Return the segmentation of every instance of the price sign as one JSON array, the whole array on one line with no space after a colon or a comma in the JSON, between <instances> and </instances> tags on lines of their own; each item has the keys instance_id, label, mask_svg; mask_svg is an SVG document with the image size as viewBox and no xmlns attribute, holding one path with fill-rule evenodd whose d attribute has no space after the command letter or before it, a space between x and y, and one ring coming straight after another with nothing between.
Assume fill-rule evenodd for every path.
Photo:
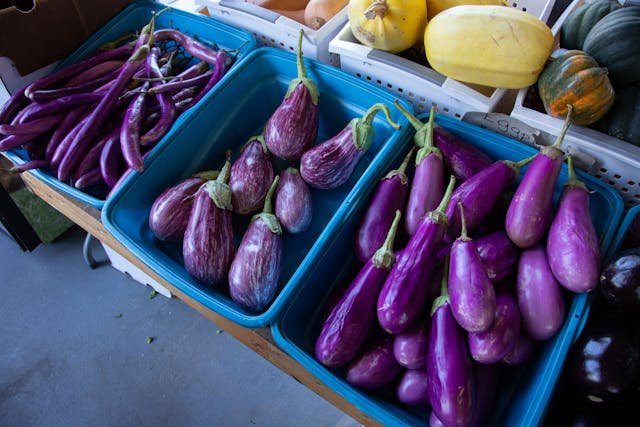
<instances>
[{"instance_id":1,"label":"price sign","mask_svg":"<svg viewBox=\"0 0 640 427\"><path fill-rule=\"evenodd\" d=\"M464 114L463 121L475 124L482 128L495 132L524 143L531 146L546 145L541 139L546 140L540 131L520 121L502 113L489 113L472 112Z\"/></svg>"}]
</instances>

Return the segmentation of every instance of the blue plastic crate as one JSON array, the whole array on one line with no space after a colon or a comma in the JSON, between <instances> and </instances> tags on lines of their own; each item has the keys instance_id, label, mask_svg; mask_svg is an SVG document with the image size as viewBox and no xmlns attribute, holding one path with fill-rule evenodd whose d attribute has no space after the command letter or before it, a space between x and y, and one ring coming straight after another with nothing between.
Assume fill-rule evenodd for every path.
<instances>
[{"instance_id":1,"label":"blue plastic crate","mask_svg":"<svg viewBox=\"0 0 640 427\"><path fill-rule=\"evenodd\" d=\"M181 244L168 244L155 240L148 226L148 213L155 198L166 188L200 170L219 168L223 165L225 149L233 149L235 156L250 136L260 133L268 118L281 102L290 80L296 76L296 57L291 53L264 47L254 52L231 71L226 81L220 83L218 92L204 101L200 109L188 118L186 125L175 131L164 146L151 155L153 160L144 173L131 176L105 205L102 218L107 229L144 262L170 283L208 308L246 327L260 327L273 321L318 257L322 255L346 217L351 214L353 203L373 188L376 179L389 164L384 160L394 153L409 132L408 122L391 107L392 117L403 126L399 131L394 130L380 113L374 119L375 139L346 184L331 191L312 190L313 218L309 231L296 235L285 234L279 295L267 310L257 315L242 310L223 292L200 284L188 275L182 263ZM375 102L384 102L392 107L394 97L388 93L334 68L306 60L309 77L317 82L320 93L318 142L336 134L346 126L350 119L361 116ZM236 245L240 239L247 220L236 221ZM285 164L275 163L281 169Z\"/></svg>"},{"instance_id":2,"label":"blue plastic crate","mask_svg":"<svg viewBox=\"0 0 640 427\"><path fill-rule=\"evenodd\" d=\"M351 278L360 266L354 254L353 245L357 228L368 204L370 192L354 202L351 214L332 238L331 243L306 276L306 280L272 329L276 343L318 378L337 393L354 404L359 409L386 425L425 425L428 419L428 413L413 411L378 394L365 392L352 386L345 381L341 369L328 369L314 359L314 346L321 327L324 306L331 291ZM508 382L501 387L490 425L517 426L537 426L542 419L570 345L581 329L581 325L588 312L588 295L575 295L568 306L565 323L555 337L543 345L532 360L522 367L513 370ZM508 138L467 123L437 115L437 123L480 149L495 159L521 160L538 152L534 149ZM623 211L623 202L619 194L609 187L586 174L578 172L579 178L595 191L591 199L591 211L595 226L601 238L601 247L604 253L611 243ZM386 167L380 170L377 178L383 177L386 172L399 163L412 141L408 139L403 142L402 150L396 150L383 160ZM556 204L567 177L567 167L563 165L555 195ZM426 122L428 116L422 114L421 119Z\"/></svg>"},{"instance_id":3,"label":"blue plastic crate","mask_svg":"<svg viewBox=\"0 0 640 427\"><path fill-rule=\"evenodd\" d=\"M237 61L241 60L256 47L256 41L252 34L206 17L189 13L178 9L169 9L155 18L155 29L175 28L191 36L197 36L200 41L217 44L221 48L229 50L239 49ZM75 63L89 55L102 45L126 34L132 34L139 30L148 23L153 13L167 8L167 6L153 1L136 1L113 18L103 27L89 38L72 54L58 65L56 70ZM53 187L86 203L100 210L104 204L104 199L95 194L87 193L77 189L59 180L47 170L39 169L33 171L34 175ZM218 90L215 86L199 103L181 114L165 137L157 143L157 147L162 146L178 128L184 124L188 118L192 114L210 97ZM4 154L15 164L22 164L29 160L28 155L24 149L15 149ZM144 164L148 165L150 160L146 160Z\"/></svg>"},{"instance_id":4,"label":"blue plastic crate","mask_svg":"<svg viewBox=\"0 0 640 427\"><path fill-rule=\"evenodd\" d=\"M636 216L640 215L640 205L630 208L624 217L617 234L614 239L607 257L609 259L619 251L620 251L624 243L630 228Z\"/></svg>"}]
</instances>

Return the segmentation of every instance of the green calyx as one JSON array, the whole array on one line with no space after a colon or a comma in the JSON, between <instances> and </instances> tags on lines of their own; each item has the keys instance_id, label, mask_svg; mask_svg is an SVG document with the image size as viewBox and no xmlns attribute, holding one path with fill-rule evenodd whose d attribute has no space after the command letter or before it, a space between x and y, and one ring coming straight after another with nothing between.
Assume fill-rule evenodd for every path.
<instances>
[{"instance_id":1,"label":"green calyx","mask_svg":"<svg viewBox=\"0 0 640 427\"><path fill-rule=\"evenodd\" d=\"M440 150L433 145L433 132L435 125L435 117L437 108L436 104L432 104L428 123L424 124L416 117L403 107L397 99L394 104L398 109L410 122L416 131L414 135L414 144L420 148L416 156L415 164L419 165L424 158L433 153L441 159L442 159L442 154Z\"/></svg>"},{"instance_id":2,"label":"green calyx","mask_svg":"<svg viewBox=\"0 0 640 427\"><path fill-rule=\"evenodd\" d=\"M441 288L440 295L433 302L430 314L432 317L436 310L440 307L450 302L450 299L448 291L448 285L449 263L449 256L447 256L444 261L444 269L441 284Z\"/></svg>"},{"instance_id":3,"label":"green calyx","mask_svg":"<svg viewBox=\"0 0 640 427\"><path fill-rule=\"evenodd\" d=\"M501 160L500 162L504 163L504 164L512 169L515 177L517 178L519 176L521 168L527 165L533 161L537 156L537 154L530 157L524 159L518 162L514 162L509 160Z\"/></svg>"},{"instance_id":4,"label":"green calyx","mask_svg":"<svg viewBox=\"0 0 640 427\"><path fill-rule=\"evenodd\" d=\"M373 263L376 268L390 270L396 261L396 257L393 251L393 246L398 226L400 222L401 214L400 210L396 210L395 215L383 245L374 253L372 260Z\"/></svg>"},{"instance_id":5,"label":"green calyx","mask_svg":"<svg viewBox=\"0 0 640 427\"><path fill-rule=\"evenodd\" d=\"M298 77L290 82L285 98L286 100L299 84L303 84L308 90L311 96L313 105L318 105L319 99L319 92L315 82L307 77L306 70L302 53L302 43L304 31L300 28L297 50L297 67Z\"/></svg>"},{"instance_id":6,"label":"green calyx","mask_svg":"<svg viewBox=\"0 0 640 427\"><path fill-rule=\"evenodd\" d=\"M390 171L383 179L390 179L396 176L400 177L401 184L405 186L408 185L408 179L406 173L406 169L411 158L415 150L415 147L412 147L403 160L403 161L398 169Z\"/></svg>"},{"instance_id":7,"label":"green calyx","mask_svg":"<svg viewBox=\"0 0 640 427\"><path fill-rule=\"evenodd\" d=\"M204 184L209 195L218 209L232 210L231 195L231 190L228 184L230 173L231 164L230 159L231 152L227 151L226 155L227 157L224 166L216 179L208 181Z\"/></svg>"},{"instance_id":8,"label":"green calyx","mask_svg":"<svg viewBox=\"0 0 640 427\"><path fill-rule=\"evenodd\" d=\"M585 184L577 179L577 176L572 155L568 155L567 159L568 171L568 178L566 184L565 182L565 187L574 187L578 186L583 188L587 191L587 188Z\"/></svg>"},{"instance_id":9,"label":"green calyx","mask_svg":"<svg viewBox=\"0 0 640 427\"><path fill-rule=\"evenodd\" d=\"M439 205L436 210L427 213L427 215L433 223L443 224L448 227L448 219L445 213L447 207L451 199L455 185L456 180L455 176L451 175L450 180L443 197Z\"/></svg>"},{"instance_id":10,"label":"green calyx","mask_svg":"<svg viewBox=\"0 0 640 427\"><path fill-rule=\"evenodd\" d=\"M460 213L461 225L461 234L458 240L467 241L472 240L468 237L466 221L464 213L464 208L462 203L458 201L457 205L459 209Z\"/></svg>"},{"instance_id":11,"label":"green calyx","mask_svg":"<svg viewBox=\"0 0 640 427\"><path fill-rule=\"evenodd\" d=\"M380 103L376 103L366 111L362 117L351 120L350 125L352 129L353 138L353 142L357 149L361 151L367 151L369 148L373 140L374 129L372 125L372 122L375 116L379 111L383 111L388 122L396 129L397 129L401 126L393 121L390 116L389 108L384 104Z\"/></svg>"},{"instance_id":12,"label":"green calyx","mask_svg":"<svg viewBox=\"0 0 640 427\"><path fill-rule=\"evenodd\" d=\"M213 180L217 179L220 174L220 172L216 170L208 170L206 171L202 171L194 174L193 177L200 178L207 180Z\"/></svg>"},{"instance_id":13,"label":"green calyx","mask_svg":"<svg viewBox=\"0 0 640 427\"><path fill-rule=\"evenodd\" d=\"M266 195L263 210L261 213L257 214L252 217L252 221L260 219L265 223L272 233L279 235L283 234L282 233L282 228L280 223L276 216L273 213L273 206L272 199L278 184L279 180L279 176L276 176L273 181Z\"/></svg>"},{"instance_id":14,"label":"green calyx","mask_svg":"<svg viewBox=\"0 0 640 427\"><path fill-rule=\"evenodd\" d=\"M146 44L141 46L132 54L128 61L133 63L142 60L146 58L149 53L150 49L150 45Z\"/></svg>"},{"instance_id":15,"label":"green calyx","mask_svg":"<svg viewBox=\"0 0 640 427\"><path fill-rule=\"evenodd\" d=\"M258 141L261 145L264 154L268 156L270 153L266 145L263 134L253 136L248 139L241 149L241 151L245 151L244 150L248 145L254 141Z\"/></svg>"},{"instance_id":16,"label":"green calyx","mask_svg":"<svg viewBox=\"0 0 640 427\"><path fill-rule=\"evenodd\" d=\"M540 152L551 159L556 159L563 156L563 152L561 148L563 142L567 132L571 124L571 118L573 111L572 105L567 105L567 114L561 131L553 145L543 148Z\"/></svg>"}]
</instances>

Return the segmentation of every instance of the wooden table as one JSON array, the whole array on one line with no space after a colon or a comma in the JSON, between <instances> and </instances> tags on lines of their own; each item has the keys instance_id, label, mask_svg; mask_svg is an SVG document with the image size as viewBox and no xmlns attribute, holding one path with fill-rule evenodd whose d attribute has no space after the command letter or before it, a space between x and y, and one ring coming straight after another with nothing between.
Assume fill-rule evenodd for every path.
<instances>
[{"instance_id":1,"label":"wooden table","mask_svg":"<svg viewBox=\"0 0 640 427\"><path fill-rule=\"evenodd\" d=\"M269 328L249 329L241 326L217 314L183 293L164 280L142 262L107 231L101 222L100 211L58 191L27 172L22 174L22 178L30 190L93 236L111 248L154 279L163 286L170 290L172 294L232 335L241 342L280 369L305 385L319 395L364 425L381 425L327 387L301 365L275 345Z\"/></svg>"}]
</instances>

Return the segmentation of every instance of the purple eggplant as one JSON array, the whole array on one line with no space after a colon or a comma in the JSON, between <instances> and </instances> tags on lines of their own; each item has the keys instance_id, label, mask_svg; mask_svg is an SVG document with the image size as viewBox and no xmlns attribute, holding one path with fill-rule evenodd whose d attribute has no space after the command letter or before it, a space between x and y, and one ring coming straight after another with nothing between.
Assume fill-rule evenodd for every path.
<instances>
[{"instance_id":1,"label":"purple eggplant","mask_svg":"<svg viewBox=\"0 0 640 427\"><path fill-rule=\"evenodd\" d=\"M441 151L433 145L433 131L436 112L436 105L432 105L428 123L424 124L405 109L397 100L394 104L410 122L415 129L414 144L420 147L416 155L414 174L406 210L405 226L409 235L413 235L424 215L437 207L444 192L444 166Z\"/></svg>"},{"instance_id":2,"label":"purple eggplant","mask_svg":"<svg viewBox=\"0 0 640 427\"><path fill-rule=\"evenodd\" d=\"M66 82L64 86L67 87L73 86L95 80L97 78L113 72L118 69L123 65L124 61L122 60L110 60L101 63L89 68L82 72L81 72Z\"/></svg>"},{"instance_id":3,"label":"purple eggplant","mask_svg":"<svg viewBox=\"0 0 640 427\"><path fill-rule=\"evenodd\" d=\"M498 371L497 366L493 365L479 364L474 364L473 368L475 372L475 383L477 388L476 393L477 398L471 422L469 423L469 427L481 427L486 425L495 401L498 383Z\"/></svg>"},{"instance_id":4,"label":"purple eggplant","mask_svg":"<svg viewBox=\"0 0 640 427\"><path fill-rule=\"evenodd\" d=\"M532 352L533 348L533 343L531 339L521 330L513 349L503 359L503 363L509 366L517 366L522 364L528 359Z\"/></svg>"},{"instance_id":5,"label":"purple eggplant","mask_svg":"<svg viewBox=\"0 0 640 427\"><path fill-rule=\"evenodd\" d=\"M229 271L229 290L231 298L241 307L246 310L255 313L259 312L268 307L276 296L281 268L282 248L282 228L277 218L273 213L272 200L280 178L276 175L269 189L265 199L263 211L253 217L243 237Z\"/></svg>"},{"instance_id":6,"label":"purple eggplant","mask_svg":"<svg viewBox=\"0 0 640 427\"><path fill-rule=\"evenodd\" d=\"M178 242L182 241L189 219L195 197L195 195L203 184L210 180L216 179L219 174L217 171L206 171L194 175L162 192L155 200L151 208L149 215L149 227L156 237L161 240L173 242Z\"/></svg>"},{"instance_id":7,"label":"purple eggplant","mask_svg":"<svg viewBox=\"0 0 640 427\"><path fill-rule=\"evenodd\" d=\"M399 401L407 405L415 406L420 405L429 405L429 399L427 389L427 375L426 370L407 370L402 376L398 385L397 392L397 396Z\"/></svg>"},{"instance_id":8,"label":"purple eggplant","mask_svg":"<svg viewBox=\"0 0 640 427\"><path fill-rule=\"evenodd\" d=\"M25 94L26 87L15 92L0 108L0 124L6 124L10 123L17 113L22 110L28 105L30 101Z\"/></svg>"},{"instance_id":9,"label":"purple eggplant","mask_svg":"<svg viewBox=\"0 0 640 427\"><path fill-rule=\"evenodd\" d=\"M518 305L521 313L524 329L531 338L538 340L546 340L553 336L563 324L565 312L565 307L561 288L550 268L547 255L543 247L539 246L522 252L519 264L517 282Z\"/></svg>"},{"instance_id":10,"label":"purple eggplant","mask_svg":"<svg viewBox=\"0 0 640 427\"><path fill-rule=\"evenodd\" d=\"M88 189L88 188L102 184L104 182L100 173L99 168L95 168L77 178L73 184L75 188L82 190Z\"/></svg>"},{"instance_id":11,"label":"purple eggplant","mask_svg":"<svg viewBox=\"0 0 640 427\"><path fill-rule=\"evenodd\" d=\"M425 216L404 250L399 255L383 286L377 301L377 315L380 326L385 330L391 333L397 334L405 331L417 322L425 306L428 302L429 286L436 265L435 254L441 243L447 227L447 221L444 210L450 200L456 179L452 176L444 196L438 208Z\"/></svg>"},{"instance_id":12,"label":"purple eggplant","mask_svg":"<svg viewBox=\"0 0 640 427\"><path fill-rule=\"evenodd\" d=\"M318 110L319 93L316 84L307 77L302 51L302 44L303 30L300 29L297 53L297 65L298 77L291 82L283 101L267 121L264 133L265 142L271 153L282 159L292 161L299 160L305 151L311 148L316 139L319 121Z\"/></svg>"},{"instance_id":13,"label":"purple eggplant","mask_svg":"<svg viewBox=\"0 0 640 427\"><path fill-rule=\"evenodd\" d=\"M400 218L400 211L396 211L394 219L383 244L362 268L354 280L343 293L324 322L320 333L315 345L315 358L327 367L338 367L346 364L356 356L362 346L375 319L375 307L377 296L389 270L395 261L395 255L393 251L393 245Z\"/></svg>"},{"instance_id":14,"label":"purple eggplant","mask_svg":"<svg viewBox=\"0 0 640 427\"><path fill-rule=\"evenodd\" d=\"M120 132L116 132L116 134L106 142L100 156L100 168L103 179L109 188L114 189L121 176L119 164L121 153L119 140L120 136Z\"/></svg>"},{"instance_id":15,"label":"purple eggplant","mask_svg":"<svg viewBox=\"0 0 640 427\"><path fill-rule=\"evenodd\" d=\"M477 251L476 243L467 236L466 224L463 205L459 205L462 227L461 236L453 243L450 254L449 273L448 281L451 311L459 325L468 332L480 332L487 331L494 321L494 317L496 310L496 297L494 287L488 276Z\"/></svg>"},{"instance_id":16,"label":"purple eggplant","mask_svg":"<svg viewBox=\"0 0 640 427\"><path fill-rule=\"evenodd\" d=\"M234 162L231 169L229 187L230 185L232 196L232 203L234 212L243 215L249 215L258 212L265 202L265 198L274 178L274 172L269 155L262 136L252 136L242 150L240 155Z\"/></svg>"},{"instance_id":17,"label":"purple eggplant","mask_svg":"<svg viewBox=\"0 0 640 427\"><path fill-rule=\"evenodd\" d=\"M381 245L385 238L388 229L393 220L395 211L404 209L407 191L408 181L405 171L414 151L413 147L406 156L398 169L390 172L380 181L372 199L356 234L355 251L361 262L366 262Z\"/></svg>"},{"instance_id":18,"label":"purple eggplant","mask_svg":"<svg viewBox=\"0 0 640 427\"><path fill-rule=\"evenodd\" d=\"M589 191L583 183L577 180L573 164L573 158L569 155L568 162L569 177L559 203L558 210L550 228L547 240L547 252L551 269L558 282L565 288L573 292L580 293L589 291L595 288L599 281L601 260L599 246L599 240L592 222L589 207Z\"/></svg>"},{"instance_id":19,"label":"purple eggplant","mask_svg":"<svg viewBox=\"0 0 640 427\"><path fill-rule=\"evenodd\" d=\"M497 294L494 321L490 327L484 332L479 332L469 333L468 338L470 352L473 359L477 362L485 364L497 363L513 350L520 332L520 316L515 299L508 292L502 292Z\"/></svg>"},{"instance_id":20,"label":"purple eggplant","mask_svg":"<svg viewBox=\"0 0 640 427\"><path fill-rule=\"evenodd\" d=\"M227 183L229 178L230 162L228 159L216 180L207 181L196 193L183 241L183 256L185 268L190 275L205 285L214 286L225 280L233 257L234 249L234 242L232 222L231 191Z\"/></svg>"},{"instance_id":21,"label":"purple eggplant","mask_svg":"<svg viewBox=\"0 0 640 427\"><path fill-rule=\"evenodd\" d=\"M439 419L433 410L432 410L429 417L429 427L447 427L443 422L439 420Z\"/></svg>"},{"instance_id":22,"label":"purple eggplant","mask_svg":"<svg viewBox=\"0 0 640 427\"><path fill-rule=\"evenodd\" d=\"M124 117L120 131L120 143L123 156L128 167L137 171L141 172L144 168L140 144L140 133L144 111L147 103L147 97L144 92L149 86L149 82L145 82L142 88L143 92L139 94L132 100L127 109Z\"/></svg>"},{"instance_id":23,"label":"purple eggplant","mask_svg":"<svg viewBox=\"0 0 640 427\"><path fill-rule=\"evenodd\" d=\"M487 155L478 149L441 127L435 127L434 131L434 144L442 153L444 162L460 184L473 176L491 165L492 161Z\"/></svg>"},{"instance_id":24,"label":"purple eggplant","mask_svg":"<svg viewBox=\"0 0 640 427\"><path fill-rule=\"evenodd\" d=\"M45 152L45 158L51 162L55 152L59 145L67 134L76 126L78 120L80 120L86 113L86 107L82 106L83 107L78 107L68 112L65 117L51 136L50 140Z\"/></svg>"},{"instance_id":25,"label":"purple eggplant","mask_svg":"<svg viewBox=\"0 0 640 427\"><path fill-rule=\"evenodd\" d=\"M15 165L6 172L13 174L19 174L31 170L36 169L40 169L45 168L49 166L49 162L43 159L38 160L31 160L19 165Z\"/></svg>"},{"instance_id":26,"label":"purple eggplant","mask_svg":"<svg viewBox=\"0 0 640 427\"><path fill-rule=\"evenodd\" d=\"M312 208L312 200L310 190L300 175L299 171L294 168L288 168L280 173L281 177L276 194L275 211L276 215L282 226L288 233L295 234L306 231L310 225L313 213Z\"/></svg>"},{"instance_id":27,"label":"purple eggplant","mask_svg":"<svg viewBox=\"0 0 640 427\"><path fill-rule=\"evenodd\" d=\"M161 29L163 30L158 30L153 33L153 38L157 41L173 40L180 45L192 56L208 63L212 64L216 64L217 60L217 54L219 51L212 49L179 31L174 29Z\"/></svg>"},{"instance_id":28,"label":"purple eggplant","mask_svg":"<svg viewBox=\"0 0 640 427\"><path fill-rule=\"evenodd\" d=\"M300 170L302 178L312 187L325 190L337 188L347 182L359 161L369 148L373 140L374 129L372 123L377 112L383 111L392 127L398 128L400 126L391 120L388 106L378 103L368 109L362 117L351 120L343 130L333 137L304 152L300 160Z\"/></svg>"},{"instance_id":29,"label":"purple eggplant","mask_svg":"<svg viewBox=\"0 0 640 427\"><path fill-rule=\"evenodd\" d=\"M561 169L563 153L561 147L565 135L570 125L572 108L569 106L565 123L556 141L553 145L543 148L533 161L524 175L509 206L505 223L505 229L510 239L519 247L523 249L530 248L540 242L548 226L551 210L555 185Z\"/></svg>"},{"instance_id":30,"label":"purple eggplant","mask_svg":"<svg viewBox=\"0 0 640 427\"><path fill-rule=\"evenodd\" d=\"M518 249L503 231L498 231L476 239L477 252L480 258L490 280L494 283L499 283L511 275L517 264L519 253Z\"/></svg>"},{"instance_id":31,"label":"purple eggplant","mask_svg":"<svg viewBox=\"0 0 640 427\"><path fill-rule=\"evenodd\" d=\"M200 101L224 76L232 62L232 58L223 50L221 50L216 53L215 59L216 57L215 67L213 72L207 82L204 86L183 109L189 109Z\"/></svg>"},{"instance_id":32,"label":"purple eggplant","mask_svg":"<svg viewBox=\"0 0 640 427\"><path fill-rule=\"evenodd\" d=\"M429 327L428 318L410 330L396 335L394 341L394 355L399 364L408 369L415 370L426 368L428 341L428 335Z\"/></svg>"},{"instance_id":33,"label":"purple eggplant","mask_svg":"<svg viewBox=\"0 0 640 427\"><path fill-rule=\"evenodd\" d=\"M346 381L355 386L367 390L376 390L384 387L390 384L399 376L402 371L402 367L397 363L393 355L393 337L385 334L376 339L373 344L355 359L348 367L346 373Z\"/></svg>"},{"instance_id":34,"label":"purple eggplant","mask_svg":"<svg viewBox=\"0 0 640 427\"><path fill-rule=\"evenodd\" d=\"M447 269L445 263L445 273L443 277L441 294L434 302L432 310L427 363L427 379L428 395L433 411L438 419L448 426L467 426L472 419L477 398L474 373L465 335L455 319L451 308L447 286Z\"/></svg>"}]
</instances>

